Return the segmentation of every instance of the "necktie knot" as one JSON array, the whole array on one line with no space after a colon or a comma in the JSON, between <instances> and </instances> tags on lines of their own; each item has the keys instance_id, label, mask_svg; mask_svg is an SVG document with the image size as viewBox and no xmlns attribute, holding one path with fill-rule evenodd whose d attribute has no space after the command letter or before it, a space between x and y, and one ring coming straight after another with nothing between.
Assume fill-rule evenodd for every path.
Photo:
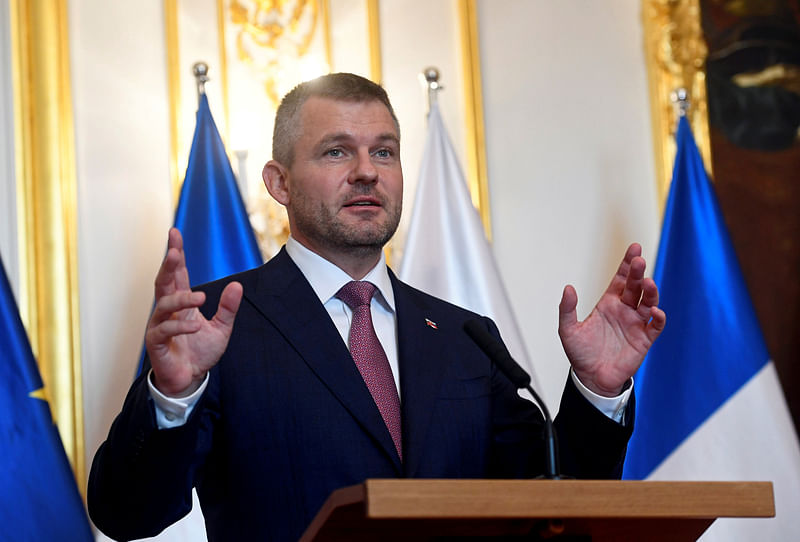
<instances>
[{"instance_id":1,"label":"necktie knot","mask_svg":"<svg viewBox=\"0 0 800 542\"><path fill-rule=\"evenodd\" d=\"M367 281L351 281L346 284L336 293L336 297L340 299L353 310L360 306L369 305L376 290L376 286Z\"/></svg>"}]
</instances>

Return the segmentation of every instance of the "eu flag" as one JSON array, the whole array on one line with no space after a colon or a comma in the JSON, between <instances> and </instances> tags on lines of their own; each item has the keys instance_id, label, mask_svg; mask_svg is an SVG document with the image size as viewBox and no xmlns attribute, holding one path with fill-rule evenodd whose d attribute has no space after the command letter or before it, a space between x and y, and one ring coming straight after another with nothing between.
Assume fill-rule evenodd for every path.
<instances>
[{"instance_id":1,"label":"eu flag","mask_svg":"<svg viewBox=\"0 0 800 542\"><path fill-rule=\"evenodd\" d=\"M93 537L78 489L59 435L43 392L43 384L4 269L0 261L0 384L0 540L84 542L92 541Z\"/></svg>"},{"instance_id":2,"label":"eu flag","mask_svg":"<svg viewBox=\"0 0 800 542\"><path fill-rule=\"evenodd\" d=\"M218 131L210 111L206 94L201 94L196 119L196 126L185 178L177 208L174 225L182 234L188 272L193 285L207 282L261 265L263 261L233 172Z\"/></svg>"}]
</instances>

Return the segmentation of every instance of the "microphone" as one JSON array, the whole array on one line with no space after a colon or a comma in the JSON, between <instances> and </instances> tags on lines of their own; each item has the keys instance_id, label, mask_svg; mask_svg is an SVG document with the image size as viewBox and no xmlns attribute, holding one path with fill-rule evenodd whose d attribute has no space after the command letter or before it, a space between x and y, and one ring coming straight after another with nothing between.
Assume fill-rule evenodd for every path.
<instances>
[{"instance_id":1,"label":"microphone","mask_svg":"<svg viewBox=\"0 0 800 542\"><path fill-rule=\"evenodd\" d=\"M463 326L464 330L476 344L492 361L511 382L518 389L527 389L542 411L545 421L546 462L545 469L545 478L552 479L561 479L559 465L557 440L551 416L544 402L530 385L531 377L511 356L507 349L487 331L484 325L478 320L469 320Z\"/></svg>"}]
</instances>

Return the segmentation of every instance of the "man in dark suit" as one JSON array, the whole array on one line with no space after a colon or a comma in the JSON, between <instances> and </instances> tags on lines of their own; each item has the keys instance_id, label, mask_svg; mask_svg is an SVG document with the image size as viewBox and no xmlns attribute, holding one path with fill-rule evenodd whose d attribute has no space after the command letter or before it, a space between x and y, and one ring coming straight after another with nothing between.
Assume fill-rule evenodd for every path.
<instances>
[{"instance_id":1,"label":"man in dark suit","mask_svg":"<svg viewBox=\"0 0 800 542\"><path fill-rule=\"evenodd\" d=\"M88 494L91 518L104 533L121 540L155 535L190 510L192 486L197 488L210 540L297 540L331 491L370 478L427 477L449 478L530 477L541 473L543 464L542 419L538 410L525 400L462 331L464 322L480 317L403 284L386 268L382 248L395 231L400 217L402 193L398 124L382 88L356 75L333 74L299 86L285 97L276 116L272 159L263 170L268 192L287 209L292 236L284 249L264 266L191 290L179 231L170 230L168 251L155 282L156 304L146 335L149 369L133 384L122 410L94 459ZM653 281L645 278L639 245L631 245L605 294L586 321L576 321L577 296L571 285L565 289L560 308L559 332L572 367L556 422L564 472L581 478L619 477L632 422L630 378L666 322ZM485 328L499 339L494 323L482 317Z\"/></svg>"}]
</instances>

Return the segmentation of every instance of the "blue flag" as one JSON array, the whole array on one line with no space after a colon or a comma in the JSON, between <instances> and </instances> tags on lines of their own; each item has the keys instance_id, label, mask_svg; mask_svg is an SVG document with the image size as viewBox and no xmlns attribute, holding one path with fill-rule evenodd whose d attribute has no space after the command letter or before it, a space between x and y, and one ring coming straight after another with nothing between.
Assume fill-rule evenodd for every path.
<instances>
[{"instance_id":1,"label":"blue flag","mask_svg":"<svg viewBox=\"0 0 800 542\"><path fill-rule=\"evenodd\" d=\"M86 542L94 540L80 494L47 402L43 397L43 384L4 269L0 261L0 540Z\"/></svg>"},{"instance_id":2,"label":"blue flag","mask_svg":"<svg viewBox=\"0 0 800 542\"><path fill-rule=\"evenodd\" d=\"M677 153L653 279L660 289L660 306L667 314L667 327L650 350L635 378L637 397L636 427L629 446L624 471L624 478L645 479L685 440L768 363L769 356L713 187L708 178L686 118L681 117L677 134Z\"/></svg>"},{"instance_id":3,"label":"blue flag","mask_svg":"<svg viewBox=\"0 0 800 542\"><path fill-rule=\"evenodd\" d=\"M261 265L263 260L229 161L225 149L210 111L207 98L204 93L200 98L196 119L196 126L185 178L177 208L174 225L182 233L187 266L192 285L204 283Z\"/></svg>"}]
</instances>

